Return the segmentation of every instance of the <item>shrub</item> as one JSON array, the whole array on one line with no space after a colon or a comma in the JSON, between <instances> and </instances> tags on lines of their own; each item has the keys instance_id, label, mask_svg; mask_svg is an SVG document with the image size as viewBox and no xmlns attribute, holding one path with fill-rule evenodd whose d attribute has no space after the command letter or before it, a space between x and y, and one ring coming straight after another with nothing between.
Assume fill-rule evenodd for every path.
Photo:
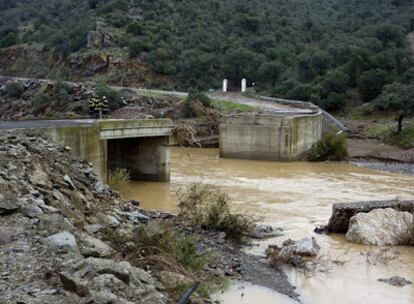
<instances>
[{"instance_id":1,"label":"shrub","mask_svg":"<svg viewBox=\"0 0 414 304\"><path fill-rule=\"evenodd\" d=\"M6 85L6 95L11 98L16 98L16 99L20 98L24 91L24 86L22 83L16 82L12 82Z\"/></svg>"},{"instance_id":2,"label":"shrub","mask_svg":"<svg viewBox=\"0 0 414 304\"><path fill-rule=\"evenodd\" d=\"M348 155L346 144L346 137L343 135L326 134L319 142L314 145L309 154L308 159L311 161L340 161L346 159Z\"/></svg>"},{"instance_id":3,"label":"shrub","mask_svg":"<svg viewBox=\"0 0 414 304\"><path fill-rule=\"evenodd\" d=\"M46 94L40 91L38 91L34 96L32 101L33 109L34 112L37 113L43 110L49 103L49 96Z\"/></svg>"},{"instance_id":4,"label":"shrub","mask_svg":"<svg viewBox=\"0 0 414 304\"><path fill-rule=\"evenodd\" d=\"M195 101L201 102L202 105L206 107L211 107L211 101L209 97L204 93L200 91L197 89L191 88L189 91L186 101L186 102L190 102Z\"/></svg>"},{"instance_id":5,"label":"shrub","mask_svg":"<svg viewBox=\"0 0 414 304\"><path fill-rule=\"evenodd\" d=\"M211 256L200 254L197 249L197 243L195 239L189 236L182 236L170 223L160 220L155 220L145 225L143 225L138 228L134 235L135 244L141 252L145 252L145 255L150 256L163 256L172 262L171 265L182 266L189 270L197 272L201 271L208 262Z\"/></svg>"},{"instance_id":6,"label":"shrub","mask_svg":"<svg viewBox=\"0 0 414 304\"><path fill-rule=\"evenodd\" d=\"M141 40L137 39L131 39L128 46L129 56L131 58L137 57L143 50L143 43Z\"/></svg>"},{"instance_id":7,"label":"shrub","mask_svg":"<svg viewBox=\"0 0 414 304\"><path fill-rule=\"evenodd\" d=\"M326 99L322 101L322 107L327 111L338 111L342 109L343 109L346 103L345 95L340 93L332 92L327 96L327 98Z\"/></svg>"},{"instance_id":8,"label":"shrub","mask_svg":"<svg viewBox=\"0 0 414 304\"><path fill-rule=\"evenodd\" d=\"M117 168L109 172L108 179L108 185L115 190L119 191L123 189L129 184L130 180L130 174L127 169L123 168Z\"/></svg>"},{"instance_id":9,"label":"shrub","mask_svg":"<svg viewBox=\"0 0 414 304\"><path fill-rule=\"evenodd\" d=\"M96 94L101 98L105 95L108 101L109 107L111 111L118 109L123 106L123 103L122 98L120 92L119 92L104 84L101 83L97 85Z\"/></svg>"},{"instance_id":10,"label":"shrub","mask_svg":"<svg viewBox=\"0 0 414 304\"><path fill-rule=\"evenodd\" d=\"M66 83L62 81L58 81L55 86L55 92L56 94L60 105L65 105L71 102L71 97L69 93L71 92L71 86Z\"/></svg>"},{"instance_id":11,"label":"shrub","mask_svg":"<svg viewBox=\"0 0 414 304\"><path fill-rule=\"evenodd\" d=\"M134 21L130 23L129 23L126 29L126 32L129 33L136 35L138 35L142 34L144 28L141 22L139 21Z\"/></svg>"},{"instance_id":12,"label":"shrub","mask_svg":"<svg viewBox=\"0 0 414 304\"><path fill-rule=\"evenodd\" d=\"M17 43L18 41L17 35L13 32L10 32L2 39L0 47L8 47L13 45Z\"/></svg>"},{"instance_id":13,"label":"shrub","mask_svg":"<svg viewBox=\"0 0 414 304\"><path fill-rule=\"evenodd\" d=\"M240 243L244 236L253 230L255 220L249 216L232 210L230 197L225 193L217 189L207 185L197 183L188 187L188 189L178 191L179 207L179 217L192 226L203 229L226 232L226 237Z\"/></svg>"}]
</instances>

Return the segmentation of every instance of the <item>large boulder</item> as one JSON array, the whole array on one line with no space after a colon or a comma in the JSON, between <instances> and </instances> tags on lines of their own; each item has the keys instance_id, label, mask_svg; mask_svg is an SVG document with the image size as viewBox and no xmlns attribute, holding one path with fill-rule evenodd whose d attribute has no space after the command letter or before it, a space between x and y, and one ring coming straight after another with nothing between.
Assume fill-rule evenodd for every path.
<instances>
[{"instance_id":1,"label":"large boulder","mask_svg":"<svg viewBox=\"0 0 414 304\"><path fill-rule=\"evenodd\" d=\"M49 246L49 247L60 251L67 252L72 252L70 251L77 252L78 248L76 240L74 236L70 233L66 231L59 233L48 237L42 241Z\"/></svg>"},{"instance_id":2,"label":"large boulder","mask_svg":"<svg viewBox=\"0 0 414 304\"><path fill-rule=\"evenodd\" d=\"M391 246L396 245L407 245L411 243L414 237L414 221L412 213L397 211L388 207L388 209L377 209L373 210L368 213L359 213L350 219L348 231L345 238L350 242L367 245Z\"/></svg>"},{"instance_id":3,"label":"large boulder","mask_svg":"<svg viewBox=\"0 0 414 304\"><path fill-rule=\"evenodd\" d=\"M406 211L412 213L414 212L414 201L387 200L385 201L369 201L365 202L343 203L334 204L332 208L332 214L330 218L329 222L326 228L326 232L331 233L345 233L348 231L349 223L350 219L354 216L359 213L367 213L375 209L384 209L391 208L400 211Z\"/></svg>"}]
</instances>

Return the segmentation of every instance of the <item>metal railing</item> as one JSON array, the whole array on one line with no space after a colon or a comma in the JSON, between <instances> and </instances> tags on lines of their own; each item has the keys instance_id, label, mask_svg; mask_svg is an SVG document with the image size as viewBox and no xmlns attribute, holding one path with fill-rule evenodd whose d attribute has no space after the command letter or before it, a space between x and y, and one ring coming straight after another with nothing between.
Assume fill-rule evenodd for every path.
<instances>
[{"instance_id":1,"label":"metal railing","mask_svg":"<svg viewBox=\"0 0 414 304\"><path fill-rule=\"evenodd\" d=\"M337 134L338 135L348 130L344 125L333 116L318 106L311 102L307 102L298 100L291 100L287 99L270 97L266 96L259 96L259 99L267 101L274 102L287 105L301 106L306 108L320 111L324 116L337 126L340 130Z\"/></svg>"}]
</instances>

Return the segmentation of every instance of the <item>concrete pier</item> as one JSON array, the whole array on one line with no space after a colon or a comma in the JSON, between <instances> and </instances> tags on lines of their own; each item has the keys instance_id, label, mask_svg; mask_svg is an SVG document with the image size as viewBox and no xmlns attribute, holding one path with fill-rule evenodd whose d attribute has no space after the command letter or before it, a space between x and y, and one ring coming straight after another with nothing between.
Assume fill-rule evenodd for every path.
<instances>
[{"instance_id":1,"label":"concrete pier","mask_svg":"<svg viewBox=\"0 0 414 304\"><path fill-rule=\"evenodd\" d=\"M293 113L284 114L243 114L230 116L222 119L220 126L220 156L226 158L235 158L261 160L284 161L292 161L297 160L309 151L314 144L322 138L322 114L318 112L306 114L297 114Z\"/></svg>"},{"instance_id":2,"label":"concrete pier","mask_svg":"<svg viewBox=\"0 0 414 304\"><path fill-rule=\"evenodd\" d=\"M82 158L92 163L96 174L106 183L109 170L116 168L124 168L130 171L132 179L140 180L161 181L166 182L170 180L170 161L169 138L172 133L173 125L172 121L168 119L152 119L148 120L88 120L26 121L0 122L0 130L34 130L42 132L59 144L70 147L73 154Z\"/></svg>"}]
</instances>

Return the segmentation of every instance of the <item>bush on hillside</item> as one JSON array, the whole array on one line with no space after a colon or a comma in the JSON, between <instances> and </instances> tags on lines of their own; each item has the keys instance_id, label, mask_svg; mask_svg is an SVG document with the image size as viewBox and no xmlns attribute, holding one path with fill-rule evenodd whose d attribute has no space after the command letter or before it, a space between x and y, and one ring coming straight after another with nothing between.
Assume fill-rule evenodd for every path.
<instances>
[{"instance_id":1,"label":"bush on hillside","mask_svg":"<svg viewBox=\"0 0 414 304\"><path fill-rule=\"evenodd\" d=\"M11 82L6 85L6 95L11 98L16 98L16 99L20 98L24 91L24 86L22 83L16 82Z\"/></svg>"},{"instance_id":2,"label":"bush on hillside","mask_svg":"<svg viewBox=\"0 0 414 304\"><path fill-rule=\"evenodd\" d=\"M115 90L108 86L104 84L101 83L97 85L96 93L101 99L104 95L107 98L109 106L109 109L112 111L116 110L123 106L123 103L121 94L119 91Z\"/></svg>"},{"instance_id":3,"label":"bush on hillside","mask_svg":"<svg viewBox=\"0 0 414 304\"><path fill-rule=\"evenodd\" d=\"M346 144L346 137L343 135L326 134L319 142L314 145L310 152L308 156L309 161L315 161L313 162L322 161L341 161L347 159L348 155Z\"/></svg>"},{"instance_id":4,"label":"bush on hillside","mask_svg":"<svg viewBox=\"0 0 414 304\"><path fill-rule=\"evenodd\" d=\"M227 194L213 187L199 183L195 183L186 189L182 189L178 192L179 208L179 217L192 226L203 229L215 231L221 231L226 233L226 237L240 243L244 236L250 233L254 227L255 220L250 216L237 212L231 208L231 199Z\"/></svg>"},{"instance_id":5,"label":"bush on hillside","mask_svg":"<svg viewBox=\"0 0 414 304\"><path fill-rule=\"evenodd\" d=\"M34 96L32 102L33 108L32 110L35 114L39 114L43 109L47 107L50 101L50 97L46 94L41 91L38 91Z\"/></svg>"},{"instance_id":6,"label":"bush on hillside","mask_svg":"<svg viewBox=\"0 0 414 304\"><path fill-rule=\"evenodd\" d=\"M201 102L202 105L206 107L211 107L211 101L209 97L203 92L202 92L197 89L191 88L186 99L186 102L190 102L195 101Z\"/></svg>"},{"instance_id":7,"label":"bush on hillside","mask_svg":"<svg viewBox=\"0 0 414 304\"><path fill-rule=\"evenodd\" d=\"M65 105L69 103L70 103L71 99L70 93L71 91L71 86L66 83L62 81L58 81L55 86L55 91L57 99L58 99L59 105Z\"/></svg>"}]
</instances>

